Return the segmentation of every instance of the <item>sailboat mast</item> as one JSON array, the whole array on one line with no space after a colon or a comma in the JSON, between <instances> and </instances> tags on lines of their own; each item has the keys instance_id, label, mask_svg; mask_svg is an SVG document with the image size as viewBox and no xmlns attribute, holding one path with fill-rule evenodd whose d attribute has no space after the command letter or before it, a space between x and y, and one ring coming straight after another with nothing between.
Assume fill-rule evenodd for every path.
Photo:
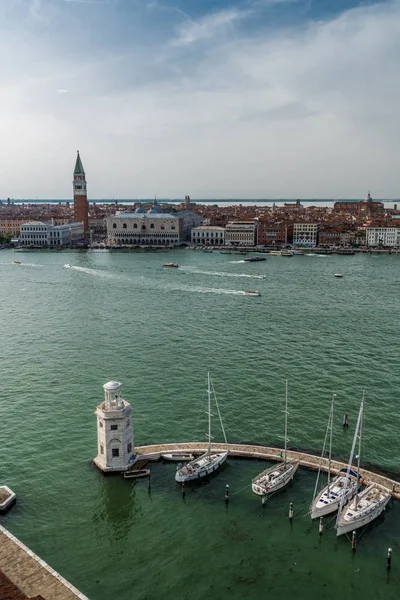
<instances>
[{"instance_id":1,"label":"sailboat mast","mask_svg":"<svg viewBox=\"0 0 400 600\"><path fill-rule=\"evenodd\" d=\"M356 486L355 505L355 510L357 510L358 506L358 500L359 480L360 466L361 458L361 446L362 438L363 418L364 406L365 396L365 392L363 392L363 395L361 404L360 419L359 442L358 452L357 471L357 482Z\"/></svg>"},{"instance_id":2,"label":"sailboat mast","mask_svg":"<svg viewBox=\"0 0 400 600\"><path fill-rule=\"evenodd\" d=\"M208 454L211 454L211 392L210 375L208 371L208 424L208 441L209 439L208 448Z\"/></svg>"},{"instance_id":3,"label":"sailboat mast","mask_svg":"<svg viewBox=\"0 0 400 600\"><path fill-rule=\"evenodd\" d=\"M328 499L329 497L330 488L331 474L331 469L332 447L333 427L334 405L334 400L337 394L333 393L332 396L331 412L330 419L330 442L329 446L328 467Z\"/></svg>"},{"instance_id":4,"label":"sailboat mast","mask_svg":"<svg viewBox=\"0 0 400 600\"><path fill-rule=\"evenodd\" d=\"M288 381L286 378L286 391L285 412L285 434L284 459L284 463L286 466L287 458L287 426L288 406Z\"/></svg>"}]
</instances>

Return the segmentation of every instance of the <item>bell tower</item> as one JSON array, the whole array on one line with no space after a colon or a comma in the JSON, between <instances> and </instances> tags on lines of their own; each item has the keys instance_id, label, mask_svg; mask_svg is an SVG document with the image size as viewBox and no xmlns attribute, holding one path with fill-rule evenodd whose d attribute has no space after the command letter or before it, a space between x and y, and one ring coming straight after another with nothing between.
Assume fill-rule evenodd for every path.
<instances>
[{"instance_id":1,"label":"bell tower","mask_svg":"<svg viewBox=\"0 0 400 600\"><path fill-rule=\"evenodd\" d=\"M74 210L74 221L83 223L85 237L88 233L88 211L87 188L86 178L81 159L78 150L73 177Z\"/></svg>"},{"instance_id":2,"label":"bell tower","mask_svg":"<svg viewBox=\"0 0 400 600\"><path fill-rule=\"evenodd\" d=\"M98 454L94 460L94 464L103 472L121 472L127 470L135 461L136 456L134 449L133 431L131 421L131 415L132 409L130 404L121 398L121 390L122 384L115 381L111 381L103 385L105 396L104 401L98 405L95 413L97 417L98 449Z\"/></svg>"}]
</instances>

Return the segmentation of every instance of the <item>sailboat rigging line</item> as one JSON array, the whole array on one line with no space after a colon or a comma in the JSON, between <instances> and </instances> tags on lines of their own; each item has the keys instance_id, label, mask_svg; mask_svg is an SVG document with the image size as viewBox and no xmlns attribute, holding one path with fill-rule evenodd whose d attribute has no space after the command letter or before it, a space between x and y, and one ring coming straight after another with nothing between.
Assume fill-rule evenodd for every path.
<instances>
[{"instance_id":1,"label":"sailboat rigging line","mask_svg":"<svg viewBox=\"0 0 400 600\"><path fill-rule=\"evenodd\" d=\"M337 516L337 523L338 523L346 501L346 493L348 485L349 475L352 468L353 458L358 435L361 422L363 408L363 404L361 404L356 427L355 434L353 440L348 466L346 471L347 475L345 482ZM357 484L358 487L358 481Z\"/></svg>"},{"instance_id":2,"label":"sailboat rigging line","mask_svg":"<svg viewBox=\"0 0 400 600\"><path fill-rule=\"evenodd\" d=\"M328 421L328 425L326 429L325 435L322 452L320 459L319 465L316 482L313 495L313 499L316 497L318 488L319 479L321 471L322 464L322 460L325 453L326 444L328 436L330 417L329 417Z\"/></svg>"},{"instance_id":3,"label":"sailboat rigging line","mask_svg":"<svg viewBox=\"0 0 400 600\"><path fill-rule=\"evenodd\" d=\"M224 426L223 424L221 415L218 402L217 397L212 379L210 379L211 381L211 385L215 401L216 404L219 417L222 431L224 438L226 444L227 442L227 438L225 432Z\"/></svg>"}]
</instances>

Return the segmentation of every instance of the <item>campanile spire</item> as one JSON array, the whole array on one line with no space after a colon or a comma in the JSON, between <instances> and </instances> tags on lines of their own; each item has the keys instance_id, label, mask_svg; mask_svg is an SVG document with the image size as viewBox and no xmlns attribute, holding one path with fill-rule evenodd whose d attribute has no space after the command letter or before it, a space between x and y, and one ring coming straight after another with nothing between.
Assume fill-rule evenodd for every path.
<instances>
[{"instance_id":1,"label":"campanile spire","mask_svg":"<svg viewBox=\"0 0 400 600\"><path fill-rule=\"evenodd\" d=\"M73 176L74 211L74 218L76 222L82 222L84 226L84 232L86 236L88 232L88 211L87 188L85 173L81 159L78 150Z\"/></svg>"}]
</instances>

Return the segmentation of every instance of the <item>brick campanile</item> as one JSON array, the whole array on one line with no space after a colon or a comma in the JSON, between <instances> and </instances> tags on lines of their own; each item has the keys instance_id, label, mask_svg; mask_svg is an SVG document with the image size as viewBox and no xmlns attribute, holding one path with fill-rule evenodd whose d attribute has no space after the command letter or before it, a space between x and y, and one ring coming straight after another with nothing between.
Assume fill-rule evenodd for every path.
<instances>
[{"instance_id":1,"label":"brick campanile","mask_svg":"<svg viewBox=\"0 0 400 600\"><path fill-rule=\"evenodd\" d=\"M84 226L85 237L88 233L88 211L87 188L85 174L78 150L73 177L74 210L74 218L75 222L82 222Z\"/></svg>"}]
</instances>

